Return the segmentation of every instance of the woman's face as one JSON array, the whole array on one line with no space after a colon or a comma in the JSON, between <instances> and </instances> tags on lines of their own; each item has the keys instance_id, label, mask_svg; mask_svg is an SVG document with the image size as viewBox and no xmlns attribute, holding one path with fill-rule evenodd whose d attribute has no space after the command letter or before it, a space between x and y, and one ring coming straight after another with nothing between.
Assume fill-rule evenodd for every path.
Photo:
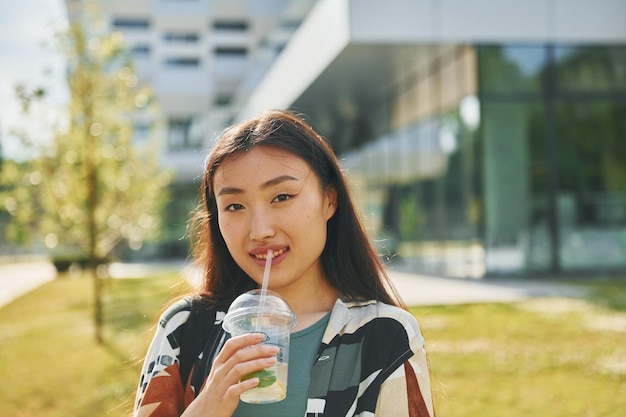
<instances>
[{"instance_id":1,"label":"woman's face","mask_svg":"<svg viewBox=\"0 0 626 417\"><path fill-rule=\"evenodd\" d=\"M273 250L273 255L269 286L274 291L281 292L305 289L322 277L319 258L327 240L326 224L336 210L336 196L334 190L322 190L316 175L305 161L285 151L260 147L256 147L246 153L226 158L215 172L213 183L218 212L218 224L228 249L237 264L257 283L261 284L268 250Z\"/></svg>"}]
</instances>

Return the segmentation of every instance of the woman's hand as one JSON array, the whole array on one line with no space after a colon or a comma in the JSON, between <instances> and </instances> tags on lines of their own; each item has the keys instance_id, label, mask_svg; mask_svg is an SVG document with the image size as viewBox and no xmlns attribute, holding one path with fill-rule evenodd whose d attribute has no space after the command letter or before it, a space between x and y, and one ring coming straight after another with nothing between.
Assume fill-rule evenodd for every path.
<instances>
[{"instance_id":1,"label":"woman's hand","mask_svg":"<svg viewBox=\"0 0 626 417\"><path fill-rule=\"evenodd\" d=\"M272 366L276 363L277 347L259 344L263 339L263 334L252 333L232 338L227 341L213 363L210 373L199 394L184 412L181 417L191 417L196 416L209 417L231 417L239 402L239 396L246 391L256 387L260 381L256 377L241 381L244 375Z\"/></svg>"}]
</instances>

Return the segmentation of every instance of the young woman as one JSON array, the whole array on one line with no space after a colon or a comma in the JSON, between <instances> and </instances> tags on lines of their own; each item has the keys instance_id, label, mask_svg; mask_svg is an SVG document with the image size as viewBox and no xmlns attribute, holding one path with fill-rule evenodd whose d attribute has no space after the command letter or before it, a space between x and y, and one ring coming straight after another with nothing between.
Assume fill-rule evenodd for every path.
<instances>
[{"instance_id":1,"label":"young woman","mask_svg":"<svg viewBox=\"0 0 626 417\"><path fill-rule=\"evenodd\" d=\"M338 416L433 417L433 409L424 342L415 319L405 308L393 290L384 268L372 246L355 210L339 163L327 142L300 118L291 112L273 110L227 129L218 140L207 161L201 192L201 202L192 221L195 261L202 266L204 277L202 291L170 306L163 314L144 363L135 406L135 416L229 416ZM267 250L273 251L269 288L283 297L296 314L297 324L291 335L287 399L271 404L248 404L239 401L239 395L257 385L258 378L242 380L242 376L275 364L276 350L260 343L262 335L252 334L229 338L220 325L230 303L240 294L261 286Z\"/></svg>"}]
</instances>

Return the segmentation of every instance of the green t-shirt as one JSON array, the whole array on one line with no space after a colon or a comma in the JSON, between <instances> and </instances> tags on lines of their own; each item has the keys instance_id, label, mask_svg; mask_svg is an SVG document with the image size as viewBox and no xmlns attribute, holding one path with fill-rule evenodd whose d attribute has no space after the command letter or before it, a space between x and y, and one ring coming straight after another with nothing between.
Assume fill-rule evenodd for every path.
<instances>
[{"instance_id":1,"label":"green t-shirt","mask_svg":"<svg viewBox=\"0 0 626 417\"><path fill-rule=\"evenodd\" d=\"M285 399L276 403L264 404L251 404L240 401L238 408L234 412L233 417L297 417L305 415L310 381L310 371L315 360L320 343L330 317L330 312L316 323L307 328L291 334L290 338L287 395Z\"/></svg>"}]
</instances>

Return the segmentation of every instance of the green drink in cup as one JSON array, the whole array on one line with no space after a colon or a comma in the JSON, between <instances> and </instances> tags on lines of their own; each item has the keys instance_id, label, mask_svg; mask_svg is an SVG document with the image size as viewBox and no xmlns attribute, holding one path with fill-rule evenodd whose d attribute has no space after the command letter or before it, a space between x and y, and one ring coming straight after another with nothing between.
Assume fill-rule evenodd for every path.
<instances>
[{"instance_id":1,"label":"green drink in cup","mask_svg":"<svg viewBox=\"0 0 626 417\"><path fill-rule=\"evenodd\" d=\"M290 333L296 321L295 315L287 304L278 294L268 291L262 296L262 290L253 290L237 297L230 306L222 324L223 328L234 337L240 335L248 333L262 333L264 337L263 344L270 344L278 347L277 362L275 366L246 375L243 379L258 377L260 382L257 387L246 392L240 396L241 400L248 403L270 403L280 401L286 397Z\"/></svg>"}]
</instances>

